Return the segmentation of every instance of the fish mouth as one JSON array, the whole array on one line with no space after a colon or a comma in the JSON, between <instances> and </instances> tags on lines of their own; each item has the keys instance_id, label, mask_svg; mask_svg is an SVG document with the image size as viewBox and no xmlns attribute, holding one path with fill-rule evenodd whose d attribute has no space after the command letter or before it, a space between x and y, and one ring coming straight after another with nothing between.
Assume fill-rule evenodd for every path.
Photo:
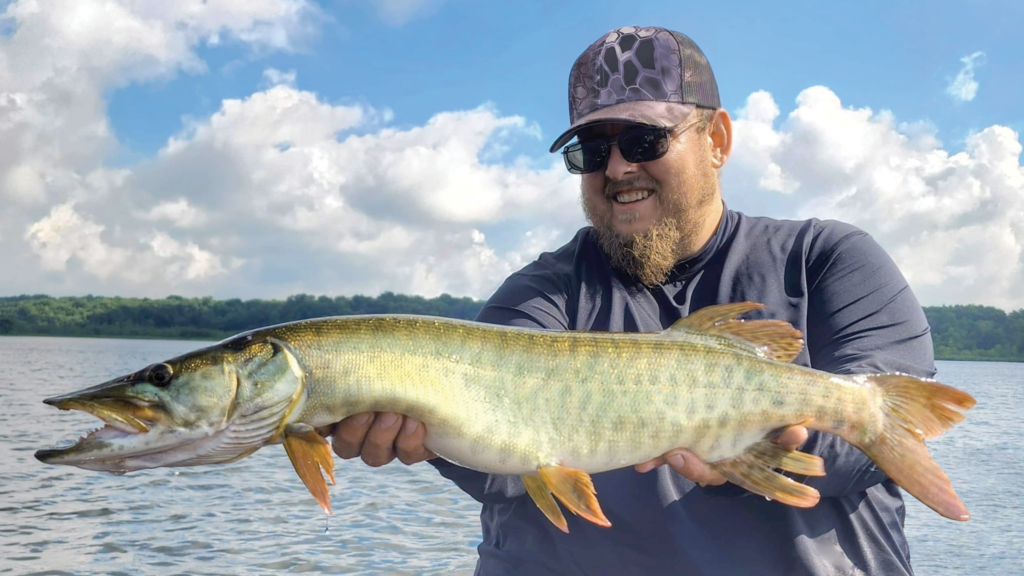
<instances>
[{"instance_id":1,"label":"fish mouth","mask_svg":"<svg viewBox=\"0 0 1024 576\"><path fill-rule=\"evenodd\" d=\"M39 450L35 454L36 458L45 463L55 463L59 460L78 457L83 460L102 460L109 459L111 455L100 455L92 457L77 454L86 451L90 444L115 441L135 435L143 435L150 431L155 416L154 405L143 401L127 400L85 400L59 397L44 400L43 402L63 410L77 410L88 413L102 420L104 425L82 435L72 446Z\"/></svg>"},{"instance_id":2,"label":"fish mouth","mask_svg":"<svg viewBox=\"0 0 1024 576\"><path fill-rule=\"evenodd\" d=\"M133 414L141 409L151 412L153 404L140 401L127 401L123 400L103 401L71 399L52 398L42 401L46 404L54 406L62 410L79 410L93 415L104 421L106 425L127 433L147 433L151 428L147 422Z\"/></svg>"}]
</instances>

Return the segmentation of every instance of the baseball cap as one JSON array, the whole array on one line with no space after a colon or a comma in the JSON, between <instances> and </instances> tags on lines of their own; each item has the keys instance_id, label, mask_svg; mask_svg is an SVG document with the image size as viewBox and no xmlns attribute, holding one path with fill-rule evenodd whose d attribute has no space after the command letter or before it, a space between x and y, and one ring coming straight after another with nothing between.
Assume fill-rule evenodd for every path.
<instances>
[{"instance_id":1,"label":"baseball cap","mask_svg":"<svg viewBox=\"0 0 1024 576\"><path fill-rule=\"evenodd\" d=\"M602 123L638 123L659 126L672 126L682 122L696 107L714 109L720 108L717 84L707 59L696 43L683 34L658 27L638 27L630 26L611 31L590 45L574 63L569 76L569 103L570 127L557 138L550 148L550 153L565 145L583 128Z\"/></svg>"}]
</instances>

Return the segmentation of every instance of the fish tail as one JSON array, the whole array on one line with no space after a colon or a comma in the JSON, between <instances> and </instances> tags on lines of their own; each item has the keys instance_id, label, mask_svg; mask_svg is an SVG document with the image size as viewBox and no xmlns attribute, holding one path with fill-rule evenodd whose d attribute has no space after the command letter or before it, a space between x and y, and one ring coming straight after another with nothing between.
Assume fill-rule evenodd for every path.
<instances>
[{"instance_id":1,"label":"fish tail","mask_svg":"<svg viewBox=\"0 0 1024 576\"><path fill-rule=\"evenodd\" d=\"M937 436L965 419L963 412L976 405L975 399L969 394L934 381L901 374L880 374L867 377L869 382L881 389L883 400L882 431L875 439L858 447L868 456L895 482L920 501L944 517L961 521L969 520L970 515L946 475L929 453L924 440ZM847 438L851 443L858 444L854 438Z\"/></svg>"}]
</instances>

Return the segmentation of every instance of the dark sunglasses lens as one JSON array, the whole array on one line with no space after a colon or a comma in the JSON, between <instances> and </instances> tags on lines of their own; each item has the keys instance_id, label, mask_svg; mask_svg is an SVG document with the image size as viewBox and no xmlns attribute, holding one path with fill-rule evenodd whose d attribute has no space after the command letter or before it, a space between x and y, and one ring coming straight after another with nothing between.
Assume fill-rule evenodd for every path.
<instances>
[{"instance_id":1,"label":"dark sunglasses lens","mask_svg":"<svg viewBox=\"0 0 1024 576\"><path fill-rule=\"evenodd\" d=\"M578 143L567 146L563 152L566 166L570 173L577 174L583 174L597 171L603 168L608 156L608 145L602 142L585 142L583 143Z\"/></svg>"},{"instance_id":2,"label":"dark sunglasses lens","mask_svg":"<svg viewBox=\"0 0 1024 576\"><path fill-rule=\"evenodd\" d=\"M624 159L632 163L639 163L651 161L663 157L666 153L669 146L668 134L666 130L660 129L649 129L645 128L624 132L619 139L619 147Z\"/></svg>"}]
</instances>

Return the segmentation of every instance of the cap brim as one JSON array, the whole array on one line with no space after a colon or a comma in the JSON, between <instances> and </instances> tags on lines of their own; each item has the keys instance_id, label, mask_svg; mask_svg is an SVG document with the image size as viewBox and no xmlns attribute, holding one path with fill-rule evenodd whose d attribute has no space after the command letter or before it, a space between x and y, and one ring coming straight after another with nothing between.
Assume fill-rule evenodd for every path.
<instances>
[{"instance_id":1,"label":"cap brim","mask_svg":"<svg viewBox=\"0 0 1024 576\"><path fill-rule=\"evenodd\" d=\"M554 152L572 140L580 130L594 125L615 123L642 124L667 127L676 125L682 122L692 113L696 106L692 104L684 104L668 102L642 101L631 101L607 106L584 116L579 119L556 139L548 151Z\"/></svg>"}]
</instances>

